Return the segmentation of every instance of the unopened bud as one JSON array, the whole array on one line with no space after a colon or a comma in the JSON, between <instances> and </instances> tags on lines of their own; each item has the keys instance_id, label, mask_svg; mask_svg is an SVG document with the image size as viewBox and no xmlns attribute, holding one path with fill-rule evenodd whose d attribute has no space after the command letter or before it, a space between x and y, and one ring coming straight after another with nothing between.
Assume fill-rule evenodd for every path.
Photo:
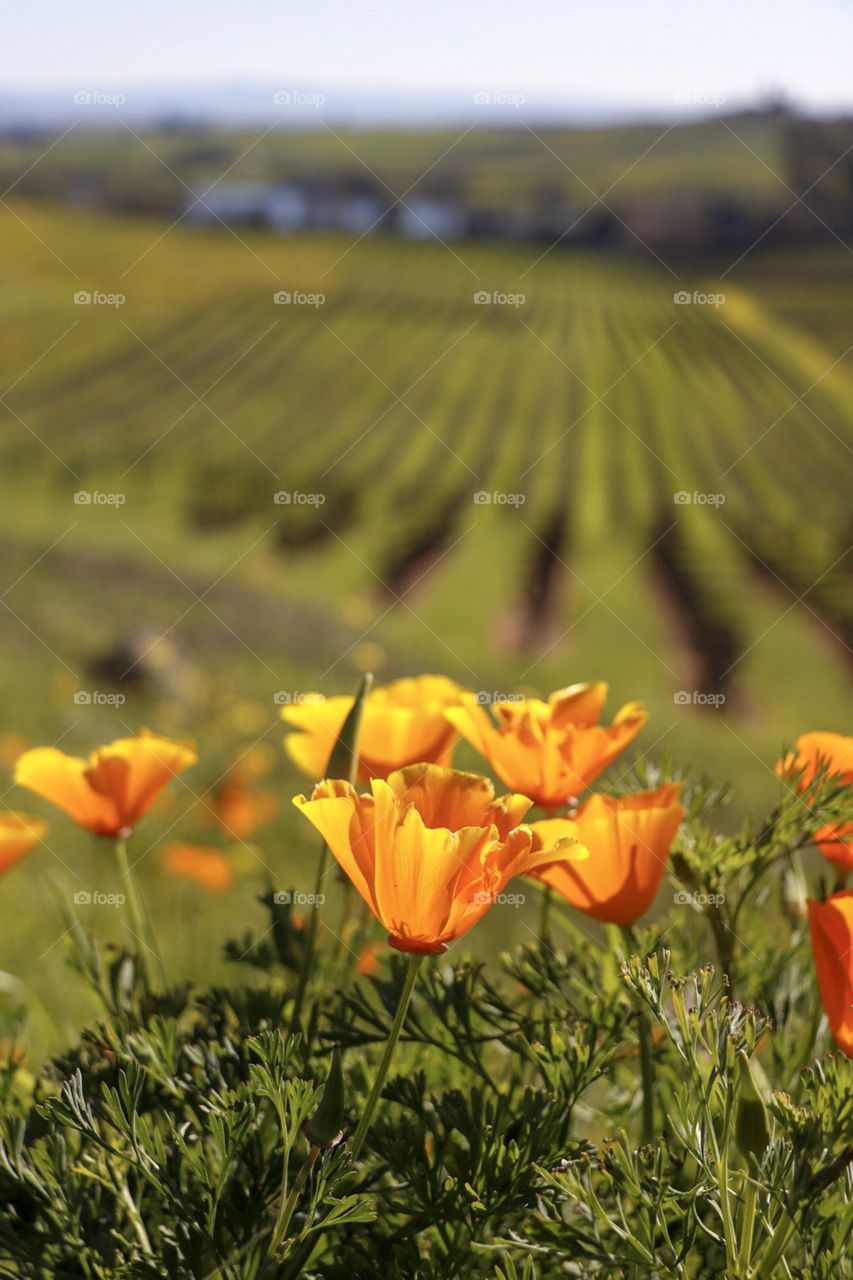
<instances>
[{"instance_id":1,"label":"unopened bud","mask_svg":"<svg viewBox=\"0 0 853 1280\"><path fill-rule=\"evenodd\" d=\"M748 1057L744 1051L740 1050L737 1056L737 1065L739 1085L739 1097L735 1125L735 1139L738 1149L748 1159L751 1155L760 1160L768 1146L770 1141L770 1130L766 1107L763 1099L757 1088L751 1071Z\"/></svg>"},{"instance_id":2,"label":"unopened bud","mask_svg":"<svg viewBox=\"0 0 853 1280\"><path fill-rule=\"evenodd\" d=\"M312 1145L318 1147L332 1147L341 1139L345 1104L345 1091L339 1046L334 1046L330 1069L322 1097L315 1113L305 1124L304 1129L305 1135Z\"/></svg>"}]
</instances>

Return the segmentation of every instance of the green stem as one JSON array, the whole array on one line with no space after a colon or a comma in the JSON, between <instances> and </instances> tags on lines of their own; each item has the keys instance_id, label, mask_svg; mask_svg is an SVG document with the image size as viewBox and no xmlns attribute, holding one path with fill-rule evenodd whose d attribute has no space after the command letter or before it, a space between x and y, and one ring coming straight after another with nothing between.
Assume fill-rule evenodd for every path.
<instances>
[{"instance_id":1,"label":"green stem","mask_svg":"<svg viewBox=\"0 0 853 1280\"><path fill-rule=\"evenodd\" d=\"M269 1246L269 1254L275 1253L286 1235L301 1190L320 1153L320 1148L312 1145L308 1158L302 1165L290 1191L286 1198L282 1196L280 1208Z\"/></svg>"},{"instance_id":2,"label":"green stem","mask_svg":"<svg viewBox=\"0 0 853 1280\"><path fill-rule=\"evenodd\" d=\"M127 839L120 836L116 838L115 847L120 877L126 889L129 922L129 926L139 945L137 953L140 972L146 992L150 990L150 983L147 957L144 952L148 950L144 913L136 889L127 854Z\"/></svg>"},{"instance_id":3,"label":"green stem","mask_svg":"<svg viewBox=\"0 0 853 1280\"><path fill-rule=\"evenodd\" d=\"M796 1228L793 1218L789 1217L785 1226L774 1231L773 1235L766 1248L760 1256L756 1264L748 1274L747 1280L772 1280L776 1266L783 1255L788 1243Z\"/></svg>"},{"instance_id":4,"label":"green stem","mask_svg":"<svg viewBox=\"0 0 853 1280\"><path fill-rule=\"evenodd\" d=\"M550 885L542 885L543 890L540 907L539 938L542 943L547 943L549 939L549 919L553 893ZM559 806L553 807L541 806L546 820L552 820L558 815Z\"/></svg>"},{"instance_id":5,"label":"green stem","mask_svg":"<svg viewBox=\"0 0 853 1280\"><path fill-rule=\"evenodd\" d=\"M549 918L552 895L552 890L550 886L546 885L541 896L539 931L539 937L541 942L546 942L549 936Z\"/></svg>"},{"instance_id":6,"label":"green stem","mask_svg":"<svg viewBox=\"0 0 853 1280\"><path fill-rule=\"evenodd\" d=\"M740 1244L738 1258L738 1276L748 1277L754 1233L757 1198L757 1189L754 1179L747 1177L742 1201L743 1211Z\"/></svg>"},{"instance_id":7,"label":"green stem","mask_svg":"<svg viewBox=\"0 0 853 1280\"><path fill-rule=\"evenodd\" d=\"M651 1038L648 1018L642 1010L638 1015L638 1037L642 1085L642 1139L645 1144L653 1141L655 1129L654 1116L654 1069L651 1048Z\"/></svg>"},{"instance_id":8,"label":"green stem","mask_svg":"<svg viewBox=\"0 0 853 1280\"><path fill-rule=\"evenodd\" d=\"M303 955L298 979L289 1031L291 1035L299 1029L299 1022L305 995L313 968L316 948L317 925L319 908L318 903L327 866L329 850L324 840L318 860L314 888L314 895L306 933Z\"/></svg>"},{"instance_id":9,"label":"green stem","mask_svg":"<svg viewBox=\"0 0 853 1280\"><path fill-rule=\"evenodd\" d=\"M145 1253L152 1257L153 1251L144 1223L126 1181L121 1188L121 1194L124 1201L138 1238Z\"/></svg>"},{"instance_id":10,"label":"green stem","mask_svg":"<svg viewBox=\"0 0 853 1280\"><path fill-rule=\"evenodd\" d=\"M733 1276L737 1275L737 1262L735 1254L735 1234L732 1214L729 1182L728 1159L727 1151L724 1146L718 1161L718 1178L720 1194L720 1206L723 1224L727 1269L727 1274Z\"/></svg>"},{"instance_id":11,"label":"green stem","mask_svg":"<svg viewBox=\"0 0 853 1280\"><path fill-rule=\"evenodd\" d=\"M371 1092L352 1142L352 1157L355 1161L360 1153L387 1076L395 1047L400 1035L411 1000L418 972L423 955L412 953L409 957L409 964L403 989Z\"/></svg>"},{"instance_id":12,"label":"green stem","mask_svg":"<svg viewBox=\"0 0 853 1280\"><path fill-rule=\"evenodd\" d=\"M646 1011L641 1009L637 1011L637 1029L642 1087L642 1110L641 1135L643 1143L652 1143L655 1132L654 1098L655 1086L655 1077L652 1053L651 1028ZM638 950L633 930L629 925L621 930L629 954Z\"/></svg>"}]
</instances>

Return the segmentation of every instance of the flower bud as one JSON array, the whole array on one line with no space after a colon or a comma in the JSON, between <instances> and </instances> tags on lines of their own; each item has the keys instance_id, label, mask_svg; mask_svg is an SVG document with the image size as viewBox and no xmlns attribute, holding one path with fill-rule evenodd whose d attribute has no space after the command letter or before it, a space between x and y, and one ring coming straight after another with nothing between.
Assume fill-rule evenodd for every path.
<instances>
[{"instance_id":1,"label":"flower bud","mask_svg":"<svg viewBox=\"0 0 853 1280\"><path fill-rule=\"evenodd\" d=\"M739 1084L739 1097L735 1125L735 1140L740 1153L748 1159L751 1155L760 1160L768 1146L770 1141L770 1130L766 1107L763 1099L756 1086L745 1051L740 1050L737 1055L737 1068Z\"/></svg>"},{"instance_id":2,"label":"flower bud","mask_svg":"<svg viewBox=\"0 0 853 1280\"><path fill-rule=\"evenodd\" d=\"M345 1091L339 1046L334 1046L331 1065L322 1097L315 1113L305 1124L304 1129L305 1135L312 1145L318 1147L328 1147L336 1145L342 1135L342 1128L345 1105Z\"/></svg>"}]
</instances>

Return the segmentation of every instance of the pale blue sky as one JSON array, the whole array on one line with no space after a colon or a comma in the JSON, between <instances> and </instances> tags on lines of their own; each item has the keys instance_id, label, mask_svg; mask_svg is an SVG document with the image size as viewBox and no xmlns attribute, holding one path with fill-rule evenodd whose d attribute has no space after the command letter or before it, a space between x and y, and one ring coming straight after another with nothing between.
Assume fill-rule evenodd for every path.
<instances>
[{"instance_id":1,"label":"pale blue sky","mask_svg":"<svg viewBox=\"0 0 853 1280\"><path fill-rule=\"evenodd\" d=\"M296 83L321 88L440 92L519 91L541 98L648 105L671 103L675 94L722 95L731 103L782 89L795 100L815 106L853 104L853 3L849 0L594 0L439 0L384 2L347 0L81 0L0 0L4 37L0 51L1 90L208 84Z\"/></svg>"}]
</instances>

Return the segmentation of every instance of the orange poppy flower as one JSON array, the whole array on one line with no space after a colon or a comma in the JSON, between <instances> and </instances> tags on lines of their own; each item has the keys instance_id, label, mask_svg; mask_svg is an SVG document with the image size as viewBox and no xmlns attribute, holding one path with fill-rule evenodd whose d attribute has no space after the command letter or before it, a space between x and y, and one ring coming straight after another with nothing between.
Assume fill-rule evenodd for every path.
<instances>
[{"instance_id":1,"label":"orange poppy flower","mask_svg":"<svg viewBox=\"0 0 853 1280\"><path fill-rule=\"evenodd\" d=\"M642 702L632 702L622 707L610 727L598 724L609 686L603 682L577 684L551 694L547 703L534 698L499 703L493 708L497 726L472 694L465 695L460 706L445 711L446 718L484 756L504 783L550 811L561 807L586 788L611 763L642 729L648 718Z\"/></svg>"},{"instance_id":2,"label":"orange poppy flower","mask_svg":"<svg viewBox=\"0 0 853 1280\"><path fill-rule=\"evenodd\" d=\"M226 781L208 803L215 821L225 835L238 840L250 840L257 829L272 822L277 815L279 806L278 799L270 792L233 785Z\"/></svg>"},{"instance_id":3,"label":"orange poppy flower","mask_svg":"<svg viewBox=\"0 0 853 1280\"><path fill-rule=\"evenodd\" d=\"M797 750L777 763L776 769L780 777L803 769L802 775L797 784L800 791L804 791L811 783L822 766L827 766L830 775L853 786L853 737L827 732L810 732L800 736L796 743ZM824 857L848 871L853 871L853 823L828 825L815 832L814 840Z\"/></svg>"},{"instance_id":4,"label":"orange poppy flower","mask_svg":"<svg viewBox=\"0 0 853 1280\"><path fill-rule=\"evenodd\" d=\"M55 748L36 748L26 751L16 763L15 781L47 799L70 815L78 824L100 836L113 837L130 833L170 779L198 761L196 755L187 743L175 741L141 730L137 736L118 740L97 749L86 759L69 756Z\"/></svg>"},{"instance_id":5,"label":"orange poppy flower","mask_svg":"<svg viewBox=\"0 0 853 1280\"><path fill-rule=\"evenodd\" d=\"M193 845L182 841L176 841L168 844L162 852L161 861L163 868L168 874L195 882L210 893L221 893L227 891L232 885L234 876L232 867L227 857L217 848Z\"/></svg>"},{"instance_id":6,"label":"orange poppy flower","mask_svg":"<svg viewBox=\"0 0 853 1280\"><path fill-rule=\"evenodd\" d=\"M4 875L32 849L44 836L48 829L47 824L40 820L18 812L6 812L0 815L0 876Z\"/></svg>"},{"instance_id":7,"label":"orange poppy flower","mask_svg":"<svg viewBox=\"0 0 853 1280\"><path fill-rule=\"evenodd\" d=\"M235 785L247 788L256 784L274 770L278 757L272 746L266 743L256 743L246 748L239 750L228 772L228 781Z\"/></svg>"},{"instance_id":8,"label":"orange poppy flower","mask_svg":"<svg viewBox=\"0 0 853 1280\"><path fill-rule=\"evenodd\" d=\"M846 890L834 894L823 902L808 900L808 909L812 946L821 1000L834 1038L840 1049L849 1057L853 1057L853 891Z\"/></svg>"},{"instance_id":9,"label":"orange poppy flower","mask_svg":"<svg viewBox=\"0 0 853 1280\"><path fill-rule=\"evenodd\" d=\"M424 675L395 681L370 691L365 701L360 729L358 781L366 782L375 777L385 778L392 772L413 763L430 762L449 766L458 734L445 718L444 711L459 702L462 690L455 682L443 676ZM321 779L326 771L331 752L354 700L351 696L324 698L313 694L314 699L283 707L281 714L285 722L302 732L288 734L284 747L296 765L311 778Z\"/></svg>"},{"instance_id":10,"label":"orange poppy flower","mask_svg":"<svg viewBox=\"0 0 853 1280\"><path fill-rule=\"evenodd\" d=\"M572 820L560 818L533 823L534 848L540 850L563 837L575 838L589 850L589 860L579 864L559 863L536 870L535 876L564 896L571 904L599 921L625 926L632 924L651 906L665 873L670 847L685 811L678 802L679 784L675 783L618 798L595 794L589 797Z\"/></svg>"},{"instance_id":11,"label":"orange poppy flower","mask_svg":"<svg viewBox=\"0 0 853 1280\"><path fill-rule=\"evenodd\" d=\"M4 767L12 767L17 759L27 747L27 741L21 734L7 732L0 734L0 764Z\"/></svg>"},{"instance_id":12,"label":"orange poppy flower","mask_svg":"<svg viewBox=\"0 0 853 1280\"><path fill-rule=\"evenodd\" d=\"M478 921L511 879L552 858L553 849L543 855L532 852L530 828L518 825L531 804L527 798L513 794L496 800L491 782L482 777L431 764L420 764L390 773L387 780L372 779L370 795L361 795L347 782L329 779L315 786L310 800L300 795L293 802L325 838L328 846L380 923L388 930L390 945L402 951L437 955ZM560 847L557 857L585 856L585 851Z\"/></svg>"},{"instance_id":13,"label":"orange poppy flower","mask_svg":"<svg viewBox=\"0 0 853 1280\"><path fill-rule=\"evenodd\" d=\"M362 946L358 954L355 969L357 976L364 977L371 976L380 972L382 967L380 957L382 946L381 942L371 941Z\"/></svg>"}]
</instances>

